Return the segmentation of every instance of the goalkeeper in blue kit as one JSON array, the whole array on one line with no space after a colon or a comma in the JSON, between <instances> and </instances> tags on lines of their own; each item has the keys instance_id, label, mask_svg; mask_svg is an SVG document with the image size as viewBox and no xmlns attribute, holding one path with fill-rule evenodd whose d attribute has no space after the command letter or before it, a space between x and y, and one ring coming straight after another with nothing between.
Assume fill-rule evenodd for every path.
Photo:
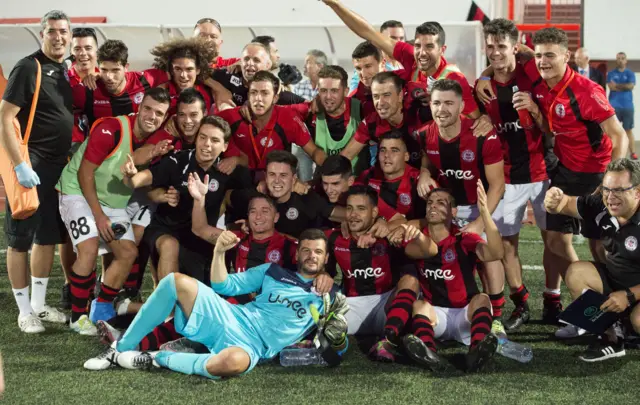
<instances>
[{"instance_id":1,"label":"goalkeeper in blue kit","mask_svg":"<svg viewBox=\"0 0 640 405\"><path fill-rule=\"evenodd\" d=\"M162 279L157 288L145 303L123 336L109 347L106 352L85 362L85 369L100 370L116 364L130 369L149 368L151 364L187 374L197 374L211 379L233 376L248 372L261 360L271 359L284 348L295 343L309 334L319 321L321 326L322 341L331 348L342 353L347 345L346 336L347 326L344 317L346 302L334 286L329 295L324 297L316 293L313 287L314 278L322 273L328 257L326 235L318 229L308 229L301 234L297 252L298 270L294 273L275 264L264 264L236 274L228 274L224 258L225 252L233 248L240 240L230 231L223 232L216 241L211 269L211 288L188 276L174 273ZM211 353L202 354L164 351L146 353L135 350L141 339L175 310L174 318L176 331L191 340L207 347ZM220 295L232 296L258 292L255 300L245 305L233 305L224 300ZM316 311L330 315L317 320Z\"/></svg>"}]
</instances>

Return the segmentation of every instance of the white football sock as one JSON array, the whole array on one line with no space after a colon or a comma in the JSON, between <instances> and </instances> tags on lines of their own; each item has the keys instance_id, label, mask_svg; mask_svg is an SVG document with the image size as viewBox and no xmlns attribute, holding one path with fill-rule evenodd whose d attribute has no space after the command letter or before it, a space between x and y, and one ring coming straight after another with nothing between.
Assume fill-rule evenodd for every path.
<instances>
[{"instance_id":1,"label":"white football sock","mask_svg":"<svg viewBox=\"0 0 640 405\"><path fill-rule=\"evenodd\" d=\"M33 313L29 298L29 286L21 289L12 289L20 314L19 315L20 317L28 315Z\"/></svg>"},{"instance_id":2,"label":"white football sock","mask_svg":"<svg viewBox=\"0 0 640 405\"><path fill-rule=\"evenodd\" d=\"M35 313L38 313L42 311L45 305L47 287L49 278L38 278L31 276L32 284L31 306Z\"/></svg>"}]
</instances>

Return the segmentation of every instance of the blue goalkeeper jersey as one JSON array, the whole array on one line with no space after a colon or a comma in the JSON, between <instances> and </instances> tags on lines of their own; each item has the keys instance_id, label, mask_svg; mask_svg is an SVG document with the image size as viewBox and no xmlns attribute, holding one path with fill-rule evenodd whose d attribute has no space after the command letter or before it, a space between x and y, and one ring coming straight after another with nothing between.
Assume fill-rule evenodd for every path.
<instances>
[{"instance_id":1,"label":"blue goalkeeper jersey","mask_svg":"<svg viewBox=\"0 0 640 405\"><path fill-rule=\"evenodd\" d=\"M237 320L243 325L245 330L254 330L265 349L262 358L271 358L278 354L283 348L297 342L309 333L315 326L309 306L313 303L321 314L324 310L322 297L311 291L314 279L306 279L299 274L285 269L276 264L267 263L256 267L251 268L244 272L229 275L223 283L210 283L213 290L220 295L233 296L257 292L259 293L252 302L239 306L244 317ZM338 288L334 286L330 294L333 301Z\"/></svg>"}]
</instances>

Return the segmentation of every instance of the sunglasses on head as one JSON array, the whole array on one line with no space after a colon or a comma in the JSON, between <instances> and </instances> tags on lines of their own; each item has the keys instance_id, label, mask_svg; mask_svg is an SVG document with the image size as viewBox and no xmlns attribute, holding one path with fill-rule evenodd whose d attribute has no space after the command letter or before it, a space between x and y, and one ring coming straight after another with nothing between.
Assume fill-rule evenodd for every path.
<instances>
[{"instance_id":1,"label":"sunglasses on head","mask_svg":"<svg viewBox=\"0 0 640 405\"><path fill-rule=\"evenodd\" d=\"M199 25L205 23L210 23L214 25L219 31L221 31L221 27L219 23L214 19L210 18L203 18L199 20L198 20L194 28L195 28Z\"/></svg>"}]
</instances>

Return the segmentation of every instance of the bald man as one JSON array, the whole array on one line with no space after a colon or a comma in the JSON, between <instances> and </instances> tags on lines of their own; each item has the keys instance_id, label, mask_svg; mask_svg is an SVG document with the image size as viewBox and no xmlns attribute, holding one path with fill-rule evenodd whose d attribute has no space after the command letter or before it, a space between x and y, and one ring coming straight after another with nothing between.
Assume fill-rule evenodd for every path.
<instances>
[{"instance_id":1,"label":"bald man","mask_svg":"<svg viewBox=\"0 0 640 405\"><path fill-rule=\"evenodd\" d=\"M593 67L589 66L589 54L587 48L578 48L575 54L575 62L576 66L574 68L578 73L584 76L597 83L606 91L606 82L604 74L600 71Z\"/></svg>"}]
</instances>

